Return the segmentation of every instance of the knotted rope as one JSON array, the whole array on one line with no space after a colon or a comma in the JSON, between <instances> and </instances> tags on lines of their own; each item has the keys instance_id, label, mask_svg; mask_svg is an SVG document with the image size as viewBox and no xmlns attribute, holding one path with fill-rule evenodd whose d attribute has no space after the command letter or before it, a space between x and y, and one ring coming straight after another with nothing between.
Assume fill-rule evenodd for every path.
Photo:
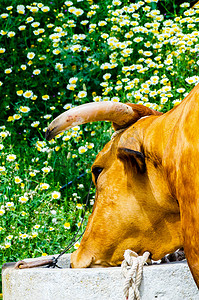
<instances>
[{"instance_id":1,"label":"knotted rope","mask_svg":"<svg viewBox=\"0 0 199 300\"><path fill-rule=\"evenodd\" d=\"M133 251L129 250L126 250L124 254L124 261L123 261L121 266L122 270L122 273L125 278L124 289L123 288L124 295L126 298L126 300L138 300L142 299L140 297L139 288L141 281L142 277L143 267L146 262L148 259L150 254L149 252L145 252L142 256L138 256L138 254Z\"/></svg>"}]
</instances>

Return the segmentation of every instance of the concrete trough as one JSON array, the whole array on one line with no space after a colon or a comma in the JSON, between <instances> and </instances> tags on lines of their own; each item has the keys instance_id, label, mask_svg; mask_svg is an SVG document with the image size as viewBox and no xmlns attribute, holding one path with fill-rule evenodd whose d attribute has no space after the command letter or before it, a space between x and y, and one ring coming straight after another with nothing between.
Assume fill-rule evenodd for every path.
<instances>
[{"instance_id":1,"label":"concrete trough","mask_svg":"<svg viewBox=\"0 0 199 300\"><path fill-rule=\"evenodd\" d=\"M121 273L121 267L111 268L77 269L69 269L70 255L66 254L60 258L59 264L63 269L52 269L42 267L29 269L14 269L14 264L5 264L2 269L3 295L3 300L93 300L120 300L124 299L123 290L124 279ZM140 288L141 300L154 300L158 299L165 300L199 300L199 293L186 262L180 262L158 265L144 266L143 277ZM24 260L29 261L34 259Z\"/></svg>"}]
</instances>

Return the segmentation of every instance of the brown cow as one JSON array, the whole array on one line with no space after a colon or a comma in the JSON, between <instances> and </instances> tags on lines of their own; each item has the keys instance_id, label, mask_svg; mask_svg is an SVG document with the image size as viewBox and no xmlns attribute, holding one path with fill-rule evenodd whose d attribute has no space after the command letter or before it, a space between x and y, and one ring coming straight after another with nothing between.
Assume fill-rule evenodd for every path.
<instances>
[{"instance_id":1,"label":"brown cow","mask_svg":"<svg viewBox=\"0 0 199 300\"><path fill-rule=\"evenodd\" d=\"M196 283L199 287L199 160L198 156L199 150L199 85L197 85L182 102L179 106L164 114L159 113L141 105L106 102L85 104L70 110L57 117L49 126L45 137L49 140L60 132L79 124L95 121L106 120L113 122L116 132L111 140L98 155L92 167L93 179L96 186L95 204L79 249L72 254L71 259L72 267L115 266L121 264L125 249L131 249L140 254L146 251L151 252L151 258L155 260L162 258L166 254L174 251L184 245L187 260Z\"/></svg>"}]
</instances>

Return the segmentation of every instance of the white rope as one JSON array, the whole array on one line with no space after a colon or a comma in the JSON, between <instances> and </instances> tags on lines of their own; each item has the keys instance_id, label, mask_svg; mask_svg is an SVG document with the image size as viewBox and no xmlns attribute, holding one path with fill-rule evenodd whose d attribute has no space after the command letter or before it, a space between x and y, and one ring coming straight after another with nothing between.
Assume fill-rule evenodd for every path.
<instances>
[{"instance_id":1,"label":"white rope","mask_svg":"<svg viewBox=\"0 0 199 300\"><path fill-rule=\"evenodd\" d=\"M124 260L121 265L123 276L124 274L125 280L123 291L124 295L126 298L126 300L141 300L139 291L139 287L141 283L142 277L143 267L146 262L148 259L150 254L149 252L145 252L142 256L138 256L138 254L131 250L126 250L124 254Z\"/></svg>"}]
</instances>

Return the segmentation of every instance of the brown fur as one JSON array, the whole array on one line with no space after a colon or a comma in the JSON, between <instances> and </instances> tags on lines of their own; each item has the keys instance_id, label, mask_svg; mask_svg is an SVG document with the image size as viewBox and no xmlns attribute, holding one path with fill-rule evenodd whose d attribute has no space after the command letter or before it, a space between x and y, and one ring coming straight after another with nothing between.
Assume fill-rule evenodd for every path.
<instances>
[{"instance_id":1,"label":"brown fur","mask_svg":"<svg viewBox=\"0 0 199 300\"><path fill-rule=\"evenodd\" d=\"M199 132L198 128L199 120L199 86L198 84L179 106L163 115L151 116L138 121L111 140L98 155L94 163L93 167L97 166L103 169L96 186L96 198L93 211L79 249L72 254L71 261L73 267L106 266L114 266L120 264L123 259L124 250L129 248L141 254L145 251L150 251L153 260L161 259L166 254L174 251L179 247L184 246L186 256L192 273L197 285L199 286L199 163L198 155L199 151ZM144 153L145 158L146 170L143 174L135 167L135 160L125 155L121 158L120 148L125 148ZM145 108L139 108L139 117L146 115Z\"/></svg>"},{"instance_id":2,"label":"brown fur","mask_svg":"<svg viewBox=\"0 0 199 300\"><path fill-rule=\"evenodd\" d=\"M159 113L141 105L131 104L117 104L109 103L108 107L103 103L92 103L72 109L58 117L50 124L46 136L47 140L53 138L56 134L77 124L101 120L108 120L113 122L116 129L125 129L119 131L97 156L93 166L93 180L96 185L96 191L95 204L79 248L71 256L72 267L115 266L121 264L125 249L131 249L141 254L145 251L150 251L152 260L157 260L183 246L192 273L197 285L199 286L199 173L199 132L198 128L199 110L199 85L197 85L182 102L179 106L164 114ZM103 170L96 179L95 170ZM72 116L72 123L68 121L68 116Z\"/></svg>"}]
</instances>

